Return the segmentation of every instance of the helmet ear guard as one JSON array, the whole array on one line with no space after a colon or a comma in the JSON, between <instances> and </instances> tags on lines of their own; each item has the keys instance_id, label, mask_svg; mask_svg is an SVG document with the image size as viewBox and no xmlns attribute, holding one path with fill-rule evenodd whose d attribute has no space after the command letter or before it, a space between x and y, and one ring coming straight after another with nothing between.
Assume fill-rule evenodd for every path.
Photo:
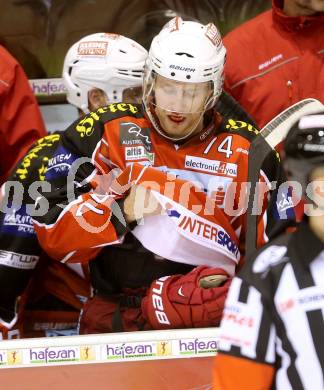
<instances>
[{"instance_id":1,"label":"helmet ear guard","mask_svg":"<svg viewBox=\"0 0 324 390\"><path fill-rule=\"evenodd\" d=\"M72 46L68 51L65 57L62 75L67 89L67 100L72 104L79 108L87 114L89 111L88 92L93 88L97 88L105 92L108 97L108 103L112 103L122 101L123 97L123 92L129 88L142 87L142 82L144 70L144 64L147 56L147 52L143 47L133 40L117 34L101 33L95 33L87 36L81 39Z\"/></svg>"}]
</instances>

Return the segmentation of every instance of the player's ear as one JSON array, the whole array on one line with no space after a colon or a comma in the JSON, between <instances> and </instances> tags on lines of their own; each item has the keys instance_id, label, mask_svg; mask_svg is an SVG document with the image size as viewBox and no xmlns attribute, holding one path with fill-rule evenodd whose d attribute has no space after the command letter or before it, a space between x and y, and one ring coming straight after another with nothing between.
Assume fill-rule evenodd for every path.
<instances>
[{"instance_id":1,"label":"player's ear","mask_svg":"<svg viewBox=\"0 0 324 390\"><path fill-rule=\"evenodd\" d=\"M102 90L97 88L93 88L88 92L88 96L89 106L90 111L94 111L101 107L106 105L108 103L108 99L106 93Z\"/></svg>"}]
</instances>

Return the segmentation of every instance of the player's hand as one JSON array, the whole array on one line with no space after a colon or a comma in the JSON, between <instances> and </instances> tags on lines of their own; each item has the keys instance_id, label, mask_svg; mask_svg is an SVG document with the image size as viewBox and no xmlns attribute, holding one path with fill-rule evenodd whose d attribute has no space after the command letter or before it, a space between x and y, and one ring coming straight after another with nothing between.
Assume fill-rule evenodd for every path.
<instances>
[{"instance_id":1,"label":"player's hand","mask_svg":"<svg viewBox=\"0 0 324 390\"><path fill-rule=\"evenodd\" d=\"M125 198L124 205L124 212L127 222L130 223L136 220L140 220L145 217L161 214L162 212L162 207L156 199L152 194L150 190L142 186L134 185L131 189L129 195Z\"/></svg>"}]
</instances>

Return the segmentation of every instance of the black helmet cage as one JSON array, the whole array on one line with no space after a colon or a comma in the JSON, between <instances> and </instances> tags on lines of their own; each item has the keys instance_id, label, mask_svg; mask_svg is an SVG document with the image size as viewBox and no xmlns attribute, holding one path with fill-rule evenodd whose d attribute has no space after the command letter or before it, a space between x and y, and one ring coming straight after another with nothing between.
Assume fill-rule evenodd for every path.
<instances>
[{"instance_id":1,"label":"black helmet cage","mask_svg":"<svg viewBox=\"0 0 324 390\"><path fill-rule=\"evenodd\" d=\"M324 111L322 116L320 112L320 115L323 119L323 126L321 122L319 127L299 128L300 122L297 123L292 127L287 136L284 145L284 155L285 153L284 166L289 180L295 181L301 184L304 198L307 198L306 189L310 181L310 176L314 169L320 166L324 166Z\"/></svg>"}]
</instances>

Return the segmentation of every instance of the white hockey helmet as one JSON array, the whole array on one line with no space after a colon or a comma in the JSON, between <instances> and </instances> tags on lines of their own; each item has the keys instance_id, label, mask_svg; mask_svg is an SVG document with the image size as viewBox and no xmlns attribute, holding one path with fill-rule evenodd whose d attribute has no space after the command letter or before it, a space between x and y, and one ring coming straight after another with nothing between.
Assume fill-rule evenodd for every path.
<instances>
[{"instance_id":1,"label":"white hockey helmet","mask_svg":"<svg viewBox=\"0 0 324 390\"><path fill-rule=\"evenodd\" d=\"M102 90L107 94L109 103L119 102L122 101L124 91L129 88L141 87L142 83L145 60L148 54L145 48L133 40L118 34L104 33L96 33L84 37L74 44L68 51L65 57L63 69L63 77L67 90L67 100L72 104L76 106L86 113L89 113L88 98L88 92L94 88L98 88Z\"/></svg>"},{"instance_id":2,"label":"white hockey helmet","mask_svg":"<svg viewBox=\"0 0 324 390\"><path fill-rule=\"evenodd\" d=\"M181 17L177 16L168 22L160 32L153 40L149 52L145 67L145 73L143 83L143 100L147 113L157 130L168 139L169 137L160 129L154 114L154 78L157 74L170 80L174 80L180 83L189 83L196 84L210 82L211 86L211 93L204 105L202 113L214 106L215 103L222 91L224 66L226 57L226 50L222 42L221 36L216 26L212 23L205 25L192 21L183 21ZM191 133L182 138L188 137Z\"/></svg>"}]
</instances>

